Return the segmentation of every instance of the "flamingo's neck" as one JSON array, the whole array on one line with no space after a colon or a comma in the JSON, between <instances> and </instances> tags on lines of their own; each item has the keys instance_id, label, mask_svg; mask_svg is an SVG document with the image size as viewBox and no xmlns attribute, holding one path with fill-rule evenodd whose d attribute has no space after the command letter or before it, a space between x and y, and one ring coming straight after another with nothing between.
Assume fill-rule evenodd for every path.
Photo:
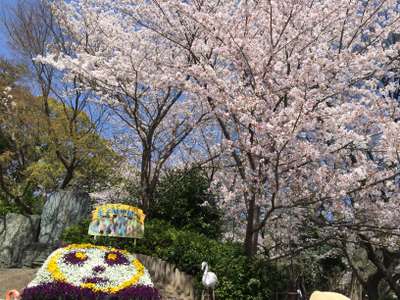
<instances>
[{"instance_id":1,"label":"flamingo's neck","mask_svg":"<svg viewBox=\"0 0 400 300\"><path fill-rule=\"evenodd\" d=\"M209 273L208 272L208 266L206 263L204 273L205 274Z\"/></svg>"}]
</instances>

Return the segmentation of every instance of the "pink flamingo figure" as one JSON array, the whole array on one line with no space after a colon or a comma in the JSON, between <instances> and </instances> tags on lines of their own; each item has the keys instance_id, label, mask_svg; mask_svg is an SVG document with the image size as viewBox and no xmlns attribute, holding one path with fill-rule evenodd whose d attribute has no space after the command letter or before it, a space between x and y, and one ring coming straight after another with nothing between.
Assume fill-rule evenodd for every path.
<instances>
[{"instance_id":1,"label":"pink flamingo figure","mask_svg":"<svg viewBox=\"0 0 400 300\"><path fill-rule=\"evenodd\" d=\"M20 293L16 290L10 290L6 292L6 300L17 300L21 299Z\"/></svg>"}]
</instances>

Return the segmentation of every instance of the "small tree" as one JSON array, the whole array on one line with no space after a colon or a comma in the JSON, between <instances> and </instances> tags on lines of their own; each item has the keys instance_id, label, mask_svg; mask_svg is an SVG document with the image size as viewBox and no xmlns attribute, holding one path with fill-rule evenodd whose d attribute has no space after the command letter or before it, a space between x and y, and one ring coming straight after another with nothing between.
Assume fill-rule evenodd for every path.
<instances>
[{"instance_id":1,"label":"small tree","mask_svg":"<svg viewBox=\"0 0 400 300\"><path fill-rule=\"evenodd\" d=\"M218 208L216 201L216 196L210 193L209 189L210 187L206 177L202 173L200 169L184 170L170 171L163 175L157 187L154 202L150 211L150 216L156 218L166 220L176 227L191 230L202 233L211 238L215 238L219 237L221 233L222 213Z\"/></svg>"},{"instance_id":2,"label":"small tree","mask_svg":"<svg viewBox=\"0 0 400 300\"><path fill-rule=\"evenodd\" d=\"M53 15L49 5L46 1L36 0L31 1L17 0L14 6L5 11L4 23L10 45L19 60L23 61L30 73L34 87L40 95L41 107L42 112L41 117L46 124L47 136L54 150L55 158L58 162L58 172L62 173L63 179L58 184L58 188L64 189L72 185L75 176L80 176L77 172L92 159L92 151L83 151L82 144L90 146L90 140L97 134L103 119L104 112L89 105L90 93L85 93L80 87L78 77L74 77L68 82L61 81L62 73L50 65L46 65L35 59L39 55L46 55L50 47L54 51L70 51L69 46L71 37L66 36L61 30ZM63 127L57 122L53 115L55 112L62 121Z\"/></svg>"},{"instance_id":3,"label":"small tree","mask_svg":"<svg viewBox=\"0 0 400 300\"><path fill-rule=\"evenodd\" d=\"M34 96L25 88L19 85L22 67L12 65L3 60L0 60L0 179L0 201L6 205L15 205L23 212L31 214L35 205L32 201L40 195L56 190L65 179L64 167L57 156L57 151L75 156L78 161L74 173L74 177L69 181L70 185L78 186L83 190L91 191L106 183L111 176L110 172L120 158L113 150L108 142L94 132L88 133L92 125L87 115L82 112L77 116L76 122L77 128L71 138L65 111L65 107L55 100L49 99L52 131L57 135L57 145L52 138L47 127L46 115L42 108L42 98Z\"/></svg>"}]
</instances>

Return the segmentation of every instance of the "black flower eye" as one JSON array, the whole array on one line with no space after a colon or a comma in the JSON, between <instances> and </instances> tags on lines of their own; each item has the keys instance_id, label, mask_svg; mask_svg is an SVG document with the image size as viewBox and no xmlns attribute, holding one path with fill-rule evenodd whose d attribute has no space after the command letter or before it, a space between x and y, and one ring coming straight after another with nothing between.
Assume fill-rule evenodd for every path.
<instances>
[{"instance_id":1,"label":"black flower eye","mask_svg":"<svg viewBox=\"0 0 400 300\"><path fill-rule=\"evenodd\" d=\"M114 265L127 265L129 264L129 260L121 253L114 251L110 252L107 252L105 255L105 260L107 264L111 266Z\"/></svg>"},{"instance_id":2,"label":"black flower eye","mask_svg":"<svg viewBox=\"0 0 400 300\"><path fill-rule=\"evenodd\" d=\"M105 267L103 266L96 266L91 270L95 273L101 273L105 271Z\"/></svg>"}]
</instances>

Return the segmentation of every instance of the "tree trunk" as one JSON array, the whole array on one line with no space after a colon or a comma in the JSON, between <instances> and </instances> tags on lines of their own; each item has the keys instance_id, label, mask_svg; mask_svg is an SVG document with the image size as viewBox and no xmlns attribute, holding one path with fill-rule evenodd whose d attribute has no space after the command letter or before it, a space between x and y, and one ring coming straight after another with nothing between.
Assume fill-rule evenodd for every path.
<instances>
[{"instance_id":1,"label":"tree trunk","mask_svg":"<svg viewBox=\"0 0 400 300\"><path fill-rule=\"evenodd\" d=\"M25 204L21 198L12 194L3 178L3 170L0 164L0 187L4 192L6 194L3 201L8 205L12 204L11 203L9 199L8 201L8 198L14 201L17 206L21 209L23 213L28 214L32 214L33 212L31 207Z\"/></svg>"},{"instance_id":2,"label":"tree trunk","mask_svg":"<svg viewBox=\"0 0 400 300\"><path fill-rule=\"evenodd\" d=\"M247 223L246 228L245 243L244 248L245 246L245 254L249 257L253 256L256 254L257 246L256 248L255 242L257 242L258 231L255 231L254 229L256 225L256 217L257 215L256 210L257 208L255 204L255 196L256 195L252 194L249 200L247 214Z\"/></svg>"},{"instance_id":3,"label":"tree trunk","mask_svg":"<svg viewBox=\"0 0 400 300\"><path fill-rule=\"evenodd\" d=\"M308 295L305 287L304 278L302 275L298 280L298 285L297 283L299 290L300 288L301 294L300 300L304 300L308 299ZM361 298L360 300L362 300Z\"/></svg>"},{"instance_id":4,"label":"tree trunk","mask_svg":"<svg viewBox=\"0 0 400 300\"><path fill-rule=\"evenodd\" d=\"M21 208L21 209L24 214L29 214L27 215L33 214L33 212L32 208L24 203L23 200L22 200L18 197L17 196L14 200L18 207Z\"/></svg>"},{"instance_id":5,"label":"tree trunk","mask_svg":"<svg viewBox=\"0 0 400 300\"><path fill-rule=\"evenodd\" d=\"M148 212L150 208L150 204L152 201L152 193L146 185L145 187L143 187L141 198L142 202L142 207L145 212Z\"/></svg>"},{"instance_id":6,"label":"tree trunk","mask_svg":"<svg viewBox=\"0 0 400 300\"><path fill-rule=\"evenodd\" d=\"M71 168L66 169L66 175L65 175L62 183L60 187L61 189L65 189L68 186L72 179L74 174L74 167L69 167Z\"/></svg>"},{"instance_id":7,"label":"tree trunk","mask_svg":"<svg viewBox=\"0 0 400 300\"><path fill-rule=\"evenodd\" d=\"M293 279L295 278L291 278L289 282L289 284L287 292L287 300L297 300L298 296L297 291L296 280Z\"/></svg>"},{"instance_id":8,"label":"tree trunk","mask_svg":"<svg viewBox=\"0 0 400 300\"><path fill-rule=\"evenodd\" d=\"M350 299L355 300L360 300L364 299L362 297L363 287L361 283L359 281L357 277L354 272L352 272L350 288Z\"/></svg>"},{"instance_id":9,"label":"tree trunk","mask_svg":"<svg viewBox=\"0 0 400 300\"><path fill-rule=\"evenodd\" d=\"M361 241L362 245L367 252L368 258L375 266L378 270L367 279L371 282L371 292L376 294L370 299L380 299L374 297L379 296L379 292L378 287L381 280L385 280L391 289L399 299L400 297L400 287L398 281L394 276L395 274L394 270L397 263L398 265L398 253L391 252L384 248L375 249L365 235L359 234L362 240ZM374 290L374 286L376 286L376 293ZM367 289L368 287L368 281L367 283ZM368 294L370 293L368 290Z\"/></svg>"},{"instance_id":10,"label":"tree trunk","mask_svg":"<svg viewBox=\"0 0 400 300\"><path fill-rule=\"evenodd\" d=\"M369 299L374 299L378 300L379 298L379 290L378 288L379 284L383 278L384 277L382 273L380 271L376 271L376 272L368 277L366 284L366 288Z\"/></svg>"},{"instance_id":11,"label":"tree trunk","mask_svg":"<svg viewBox=\"0 0 400 300\"><path fill-rule=\"evenodd\" d=\"M258 243L258 236L259 238L258 230L255 230L253 227L253 243L252 248L255 254L257 253ZM255 220L253 224L258 225L258 224L260 220L260 208L257 204L255 207L254 221Z\"/></svg>"},{"instance_id":12,"label":"tree trunk","mask_svg":"<svg viewBox=\"0 0 400 300\"><path fill-rule=\"evenodd\" d=\"M149 209L152 198L153 191L151 189L151 150L144 143L143 147L143 151L141 159L141 171L140 175L141 191L141 201L142 207L144 211L148 211Z\"/></svg>"}]
</instances>

